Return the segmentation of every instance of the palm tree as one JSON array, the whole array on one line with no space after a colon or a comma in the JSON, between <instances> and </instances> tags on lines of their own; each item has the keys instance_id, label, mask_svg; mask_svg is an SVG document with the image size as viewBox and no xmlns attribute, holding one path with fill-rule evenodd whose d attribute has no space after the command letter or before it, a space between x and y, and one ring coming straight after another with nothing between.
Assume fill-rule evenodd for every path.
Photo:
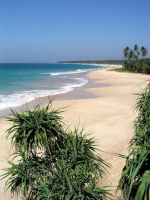
<instances>
[{"instance_id":1,"label":"palm tree","mask_svg":"<svg viewBox=\"0 0 150 200\"><path fill-rule=\"evenodd\" d=\"M133 50L132 49L129 53L129 57L128 55L129 60L133 59L135 56L135 54Z\"/></svg>"},{"instance_id":2,"label":"palm tree","mask_svg":"<svg viewBox=\"0 0 150 200\"><path fill-rule=\"evenodd\" d=\"M142 46L140 50L142 53L143 58L146 56L148 52L146 48Z\"/></svg>"},{"instance_id":3,"label":"palm tree","mask_svg":"<svg viewBox=\"0 0 150 200\"><path fill-rule=\"evenodd\" d=\"M138 52L138 46L136 44L134 47L134 51L137 52Z\"/></svg>"},{"instance_id":4,"label":"palm tree","mask_svg":"<svg viewBox=\"0 0 150 200\"><path fill-rule=\"evenodd\" d=\"M129 54L130 48L128 46L123 50L124 58L129 58Z\"/></svg>"},{"instance_id":5,"label":"palm tree","mask_svg":"<svg viewBox=\"0 0 150 200\"><path fill-rule=\"evenodd\" d=\"M134 47L135 57L135 59L138 60L140 55L139 48L136 44Z\"/></svg>"}]
</instances>

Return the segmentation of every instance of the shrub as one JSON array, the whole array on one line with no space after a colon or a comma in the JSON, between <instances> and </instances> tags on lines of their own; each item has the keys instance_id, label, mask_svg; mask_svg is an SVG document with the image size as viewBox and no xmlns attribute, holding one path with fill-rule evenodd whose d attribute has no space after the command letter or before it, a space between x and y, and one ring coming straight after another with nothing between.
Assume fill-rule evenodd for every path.
<instances>
[{"instance_id":1,"label":"shrub","mask_svg":"<svg viewBox=\"0 0 150 200\"><path fill-rule=\"evenodd\" d=\"M83 128L80 132L77 127L73 131L66 129L64 124L60 115L63 111L61 110L56 110L52 109L52 102L51 100L47 107L43 108L39 105L32 110L34 111L26 110L19 114L12 111L13 116L6 119L14 123L7 131L7 138L11 137L12 144L16 150L13 155L13 160L8 162L9 166L2 178L7 178L6 184L6 188L9 188L13 194L22 194L24 199L29 200L55 200L88 199L94 199L92 200L105 199L109 194L105 187L100 187L102 178L106 171L106 167L110 167L97 153L93 138L86 139L87 135L83 133Z\"/></svg>"},{"instance_id":2,"label":"shrub","mask_svg":"<svg viewBox=\"0 0 150 200\"><path fill-rule=\"evenodd\" d=\"M130 152L128 156L124 158L126 158L126 164L122 172L120 181L117 189L121 189L123 195L126 200L130 199L141 200L148 200L150 197L150 85L148 85L142 92L138 94L138 97L136 105L136 109L138 113L138 115L134 123L135 129L135 131L134 136L130 142L129 149L130 147Z\"/></svg>"}]
</instances>

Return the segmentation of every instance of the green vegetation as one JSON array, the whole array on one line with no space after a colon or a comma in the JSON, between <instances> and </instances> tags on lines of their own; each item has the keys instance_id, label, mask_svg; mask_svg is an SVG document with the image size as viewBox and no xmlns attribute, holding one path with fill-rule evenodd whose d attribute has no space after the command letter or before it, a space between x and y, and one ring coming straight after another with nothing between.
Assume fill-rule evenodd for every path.
<instances>
[{"instance_id":1,"label":"green vegetation","mask_svg":"<svg viewBox=\"0 0 150 200\"><path fill-rule=\"evenodd\" d=\"M126 164L124 168L123 169L121 177L118 188L122 190L123 195L126 200L149 200L150 196L150 85L148 85L142 92L138 94L138 97L136 105L136 111L138 112L138 116L135 121L134 123L135 131L134 136L130 142L130 143L129 147L130 151L128 156L123 156L126 160Z\"/></svg>"},{"instance_id":2,"label":"green vegetation","mask_svg":"<svg viewBox=\"0 0 150 200\"><path fill-rule=\"evenodd\" d=\"M60 115L63 111L61 110L56 110L52 109L52 102L51 100L47 107L43 108L39 105L33 109L33 111L28 110L19 114L12 111L13 117L6 118L14 124L7 130L7 138L11 138L12 145L15 147L15 151L12 155L13 159L10 161L8 160L9 167L5 169L6 173L2 177L7 178L6 185L6 189L10 189L13 194L22 195L24 200L74 200L72 199L95 200L109 198L109 193L105 187L100 186L101 184L102 178L106 171L106 168L110 166L99 156L93 140L95 139L91 138L87 139L87 135L85 134L83 129L79 131L77 127L73 131L66 129L64 124Z\"/></svg>"},{"instance_id":3,"label":"green vegetation","mask_svg":"<svg viewBox=\"0 0 150 200\"><path fill-rule=\"evenodd\" d=\"M125 72L142 73L146 74L150 74L150 58L145 58L148 52L146 48L142 46L139 50L139 48L136 44L133 49L134 50L129 50L131 49L127 46L123 51L123 53L125 60L87 60L65 61L59 61L56 63L66 63L83 64L110 64L119 65L123 65L123 69L116 69L111 71Z\"/></svg>"},{"instance_id":4,"label":"green vegetation","mask_svg":"<svg viewBox=\"0 0 150 200\"><path fill-rule=\"evenodd\" d=\"M130 48L128 46L123 50L124 58L126 58L126 60L123 65L123 67L126 71L130 71L140 73L150 74L150 60L149 58L145 59L145 58L147 54L147 49L145 47L141 47L139 51L139 47L136 45L135 45L133 50L130 50ZM144 57L142 58L144 59L140 59L140 56Z\"/></svg>"},{"instance_id":5,"label":"green vegetation","mask_svg":"<svg viewBox=\"0 0 150 200\"><path fill-rule=\"evenodd\" d=\"M107 71L109 71L123 72L128 73L134 73L134 74L139 72L133 71L128 71L123 68L114 68Z\"/></svg>"},{"instance_id":6,"label":"green vegetation","mask_svg":"<svg viewBox=\"0 0 150 200\"><path fill-rule=\"evenodd\" d=\"M78 60L79 61L75 60L77 61L59 61L56 63L72 63L77 64L78 63L83 64L81 63L88 64L111 64L120 65L124 63L124 60L82 60L84 61Z\"/></svg>"},{"instance_id":7,"label":"green vegetation","mask_svg":"<svg viewBox=\"0 0 150 200\"><path fill-rule=\"evenodd\" d=\"M112 71L121 72L125 72L127 71L123 68L112 68L114 69L110 69L107 71Z\"/></svg>"}]
</instances>

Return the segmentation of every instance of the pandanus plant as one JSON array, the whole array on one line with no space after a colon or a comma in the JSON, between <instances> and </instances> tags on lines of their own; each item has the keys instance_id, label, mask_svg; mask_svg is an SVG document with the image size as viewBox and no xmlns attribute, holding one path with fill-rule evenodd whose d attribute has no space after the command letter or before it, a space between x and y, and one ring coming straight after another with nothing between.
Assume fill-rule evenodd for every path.
<instances>
[{"instance_id":1,"label":"pandanus plant","mask_svg":"<svg viewBox=\"0 0 150 200\"><path fill-rule=\"evenodd\" d=\"M138 115L134 123L135 129L134 137L131 139L129 147L130 151L128 156L123 156L126 160L126 165L124 166L118 188L122 190L122 193L125 199L128 200L132 199L137 200L149 200L150 198L150 83L145 89L138 94L138 97L136 105L136 110L138 113Z\"/></svg>"},{"instance_id":2,"label":"pandanus plant","mask_svg":"<svg viewBox=\"0 0 150 200\"><path fill-rule=\"evenodd\" d=\"M48 106L41 108L40 105L36 106L33 111L27 110L19 114L12 111L13 117L6 118L14 124L7 130L7 134L6 138L11 137L11 144L15 147L16 151L12 154L14 162L9 160L10 167L6 171L3 177L9 177L6 183L6 187L11 189L11 193L17 193L21 191L27 200L33 190L38 178L38 173L45 177L47 176L45 172L40 169L39 165L43 165L52 168L59 157L59 148L63 147L65 134L63 130L64 125L62 121L62 117L60 116L61 110L53 110L51 104L51 100Z\"/></svg>"},{"instance_id":3,"label":"pandanus plant","mask_svg":"<svg viewBox=\"0 0 150 200\"><path fill-rule=\"evenodd\" d=\"M101 186L101 182L106 170L109 165L98 155L94 140L85 134L83 129L76 128L72 131L63 124L63 119L60 115L64 110L56 110L52 109L52 101L44 108L39 105L31 111L28 109L19 114L13 111L12 112L13 116L6 119L14 123L7 131L7 138L11 138L12 144L15 148L15 152L11 161L8 160L9 167L4 171L6 171L2 178L7 178L6 185L6 189L10 189L13 194L23 195L23 199L30 200L71 200L73 199L94 200L110 198L110 194L106 188Z\"/></svg>"}]
</instances>

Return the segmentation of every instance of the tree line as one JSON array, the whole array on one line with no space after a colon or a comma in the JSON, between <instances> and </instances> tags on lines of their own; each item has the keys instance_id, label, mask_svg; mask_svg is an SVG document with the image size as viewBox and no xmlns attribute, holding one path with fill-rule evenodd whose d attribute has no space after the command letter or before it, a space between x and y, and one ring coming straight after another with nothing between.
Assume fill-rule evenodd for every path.
<instances>
[{"instance_id":1,"label":"tree line","mask_svg":"<svg viewBox=\"0 0 150 200\"><path fill-rule=\"evenodd\" d=\"M76 64L81 64L79 63L83 64L81 63L86 64L114 64L119 65L124 63L124 60L77 60L73 61L58 61L57 63L63 64L64 63L68 63L73 64L71 63Z\"/></svg>"},{"instance_id":2,"label":"tree line","mask_svg":"<svg viewBox=\"0 0 150 200\"><path fill-rule=\"evenodd\" d=\"M145 56L146 57L148 52L146 48L142 46L140 49L137 44L133 47L133 50L132 50L127 46L123 51L124 58L126 59L123 65L123 67L126 71L130 71L140 73L150 74L150 60L148 57L146 60Z\"/></svg>"}]
</instances>

